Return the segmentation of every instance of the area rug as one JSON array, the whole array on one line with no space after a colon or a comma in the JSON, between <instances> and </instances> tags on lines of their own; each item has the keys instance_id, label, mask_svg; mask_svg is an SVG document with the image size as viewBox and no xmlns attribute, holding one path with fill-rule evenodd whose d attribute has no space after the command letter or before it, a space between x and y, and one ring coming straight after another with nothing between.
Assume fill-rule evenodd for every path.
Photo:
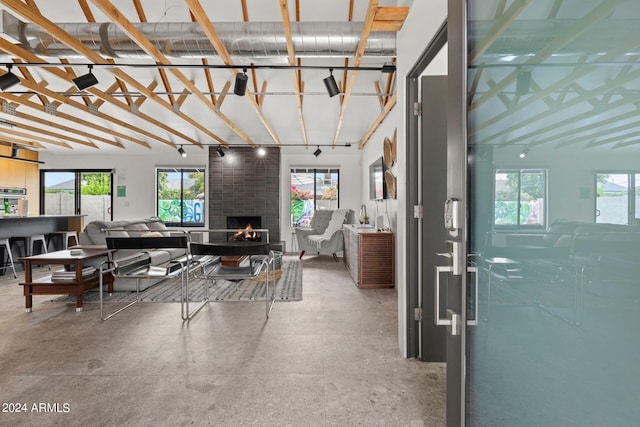
<instances>
[{"instance_id":1,"label":"area rug","mask_svg":"<svg viewBox=\"0 0 640 427\"><path fill-rule=\"evenodd\" d=\"M209 301L243 301L264 300L266 291L265 281L244 280L235 282L219 280L214 283L210 282L209 293ZM302 267L300 261L282 261L282 274L275 284L276 299L280 301L302 301ZM181 288L180 277L165 280L140 292L140 302L180 302L181 294ZM125 291L127 292L115 292L110 296L104 293L104 302L130 302L136 299L136 292ZM203 279L190 279L191 296L190 301L195 302L203 300L204 294ZM99 301L99 293L97 289L93 289L84 293L83 302L90 303ZM54 302L75 302L75 297L63 296L50 300Z\"/></svg>"}]
</instances>

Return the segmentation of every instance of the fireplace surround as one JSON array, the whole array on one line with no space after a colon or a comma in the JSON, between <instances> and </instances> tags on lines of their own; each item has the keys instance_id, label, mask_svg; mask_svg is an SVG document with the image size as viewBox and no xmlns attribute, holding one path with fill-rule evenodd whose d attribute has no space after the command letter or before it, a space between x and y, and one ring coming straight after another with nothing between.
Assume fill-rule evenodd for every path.
<instances>
[{"instance_id":1,"label":"fireplace surround","mask_svg":"<svg viewBox=\"0 0 640 427\"><path fill-rule=\"evenodd\" d=\"M257 228L269 229L269 241L275 243L281 241L280 222L280 169L281 157L279 148L266 148L266 155L262 157L258 156L256 150L251 147L233 147L228 149L224 157L217 156L216 147L212 146L209 149L209 174L208 178L209 212L209 226L214 229L235 228L244 228L245 224L235 227L229 227L227 217L259 217L261 225Z\"/></svg>"}]
</instances>

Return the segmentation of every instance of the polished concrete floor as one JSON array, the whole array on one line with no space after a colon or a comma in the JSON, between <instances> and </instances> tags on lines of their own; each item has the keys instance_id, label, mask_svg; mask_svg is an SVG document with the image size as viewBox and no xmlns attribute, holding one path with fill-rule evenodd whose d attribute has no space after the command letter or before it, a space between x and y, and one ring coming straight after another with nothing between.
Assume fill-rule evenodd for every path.
<instances>
[{"instance_id":1,"label":"polished concrete floor","mask_svg":"<svg viewBox=\"0 0 640 427\"><path fill-rule=\"evenodd\" d=\"M74 304L48 302L52 297L34 297L34 312L25 313L22 289L9 273L0 279L0 425L119 426L172 426L195 425L235 426L256 425L279 426L444 426L445 410L445 365L403 359L398 351L396 291L392 289L360 290L353 283L342 262L336 263L330 256L307 256L303 262L303 302L277 302L267 323L262 302L213 302L188 323L181 320L179 303L141 303L103 323L99 318L99 305L87 303L83 312L75 313Z\"/></svg>"}]
</instances>

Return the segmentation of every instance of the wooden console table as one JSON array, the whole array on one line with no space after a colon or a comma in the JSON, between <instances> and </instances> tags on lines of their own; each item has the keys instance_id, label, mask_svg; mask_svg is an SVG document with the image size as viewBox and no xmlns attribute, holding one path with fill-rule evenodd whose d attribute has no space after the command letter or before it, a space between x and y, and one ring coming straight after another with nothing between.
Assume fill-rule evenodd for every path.
<instances>
[{"instance_id":1,"label":"wooden console table","mask_svg":"<svg viewBox=\"0 0 640 427\"><path fill-rule=\"evenodd\" d=\"M113 250L107 249L82 249L80 253L72 255L70 250L65 250L41 254L29 257L19 258L25 265L25 282L19 284L24 287L25 309L28 313L32 311L32 295L76 295L76 311L82 311L83 295L85 291L99 286L99 272L97 266L95 272L89 276L82 278L82 270L86 261L109 257ZM32 265L59 265L68 266L75 271L75 278L67 281L53 281L51 275L38 279L33 280ZM113 277L110 272L103 277L103 282L108 284L108 291L113 293Z\"/></svg>"},{"instance_id":2,"label":"wooden console table","mask_svg":"<svg viewBox=\"0 0 640 427\"><path fill-rule=\"evenodd\" d=\"M363 288L372 288L393 287L395 282L395 253L394 234L390 232L379 232L372 228L362 228L352 224L343 225L344 245L344 261L348 270L357 286Z\"/></svg>"}]
</instances>

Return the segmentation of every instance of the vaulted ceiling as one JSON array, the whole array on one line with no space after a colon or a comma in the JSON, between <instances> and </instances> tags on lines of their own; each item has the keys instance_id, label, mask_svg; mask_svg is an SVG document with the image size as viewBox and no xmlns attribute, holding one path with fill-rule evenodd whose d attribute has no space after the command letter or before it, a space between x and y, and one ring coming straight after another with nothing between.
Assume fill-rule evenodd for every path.
<instances>
[{"instance_id":1,"label":"vaulted ceiling","mask_svg":"<svg viewBox=\"0 0 640 427\"><path fill-rule=\"evenodd\" d=\"M1 91L0 142L56 153L143 153L150 149L205 146L210 144L268 146L365 145L374 131L396 104L395 72L381 72L382 67L396 63L395 37L410 10L397 1L293 0L243 0L225 1L179 0L1 0L0 54L4 62L0 75L12 72L20 82ZM72 79L88 73L90 63L98 84L79 91ZM323 81L332 70L341 94L329 98ZM233 93L237 73L249 77L244 97Z\"/></svg>"}]
</instances>

